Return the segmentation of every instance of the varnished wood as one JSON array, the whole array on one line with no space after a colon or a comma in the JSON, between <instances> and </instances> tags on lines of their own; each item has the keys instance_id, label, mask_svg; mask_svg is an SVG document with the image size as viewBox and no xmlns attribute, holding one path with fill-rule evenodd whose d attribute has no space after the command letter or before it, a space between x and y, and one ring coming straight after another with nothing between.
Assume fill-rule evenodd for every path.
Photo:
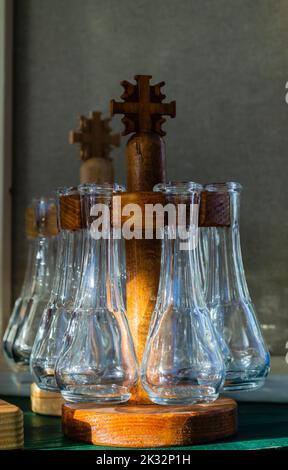
<instances>
[{"instance_id":1,"label":"varnished wood","mask_svg":"<svg viewBox=\"0 0 288 470\"><path fill-rule=\"evenodd\" d=\"M47 211L42 216L41 220L37 220L34 207L32 206L28 206L25 212L25 227L26 235L27 239L33 239L40 235L48 237L57 235L59 231L58 227L57 218L57 209L55 204L49 204Z\"/></svg>"},{"instance_id":2,"label":"varnished wood","mask_svg":"<svg viewBox=\"0 0 288 470\"><path fill-rule=\"evenodd\" d=\"M120 144L120 138L119 134L111 135L110 120L109 118L105 119L101 119L101 112L92 112L89 117L81 116L80 119L80 127L78 131L71 131L69 135L69 141L71 144L80 143L80 157L83 162L91 158L110 158L110 151L113 146L117 148Z\"/></svg>"},{"instance_id":3,"label":"varnished wood","mask_svg":"<svg viewBox=\"0 0 288 470\"><path fill-rule=\"evenodd\" d=\"M151 191L155 185L166 180L166 169L165 148L165 144L163 140L159 135L155 133L140 132L133 135L128 141L126 146L127 166L127 189L132 192L139 191Z\"/></svg>"},{"instance_id":4,"label":"varnished wood","mask_svg":"<svg viewBox=\"0 0 288 470\"><path fill-rule=\"evenodd\" d=\"M31 402L31 408L33 412L38 414L50 416L61 416L62 412L62 406L64 401L60 393L41 390L34 382L31 386L31 396L30 394Z\"/></svg>"},{"instance_id":5,"label":"varnished wood","mask_svg":"<svg viewBox=\"0 0 288 470\"><path fill-rule=\"evenodd\" d=\"M82 162L80 169L80 183L114 183L113 163L110 154L112 147L119 147L120 143L120 134L111 134L110 119L101 119L101 112L92 112L89 117L80 116L80 126L78 131L71 131L69 135L69 142L72 144L80 144L80 158Z\"/></svg>"},{"instance_id":6,"label":"varnished wood","mask_svg":"<svg viewBox=\"0 0 288 470\"><path fill-rule=\"evenodd\" d=\"M23 414L22 411L16 406L8 403L4 401L0 400L0 450L8 450L15 449L23 447L24 443Z\"/></svg>"},{"instance_id":7,"label":"varnished wood","mask_svg":"<svg viewBox=\"0 0 288 470\"><path fill-rule=\"evenodd\" d=\"M72 194L70 195L66 195L60 196L59 201L59 208L60 228L63 230L78 230L82 228L81 212L80 199L80 194Z\"/></svg>"},{"instance_id":8,"label":"varnished wood","mask_svg":"<svg viewBox=\"0 0 288 470\"><path fill-rule=\"evenodd\" d=\"M199 216L199 227L229 227L231 222L230 217L230 195L227 193L204 191L201 194L201 200Z\"/></svg>"},{"instance_id":9,"label":"varnished wood","mask_svg":"<svg viewBox=\"0 0 288 470\"><path fill-rule=\"evenodd\" d=\"M86 184L93 183L100 184L105 182L112 183L114 180L114 174L113 163L112 159L108 158L90 158L82 163L80 167L80 183L88 183Z\"/></svg>"},{"instance_id":10,"label":"varnished wood","mask_svg":"<svg viewBox=\"0 0 288 470\"><path fill-rule=\"evenodd\" d=\"M36 223L35 212L32 206L28 206L26 209L25 214L25 227L26 237L28 240L35 239L38 235Z\"/></svg>"},{"instance_id":11,"label":"varnished wood","mask_svg":"<svg viewBox=\"0 0 288 470\"><path fill-rule=\"evenodd\" d=\"M165 182L166 176L165 153L165 146L161 136L165 134L160 127L165 121L162 116L167 115L175 118L176 110L176 105L174 101L170 103L161 103L165 97L161 92L164 81L155 85L150 85L151 75L136 75L136 85L123 81L124 92L121 97L123 102L111 101L111 115L124 114L122 121L125 126L124 135L135 132L129 140L126 147L127 163L127 184L128 192L122 196L122 201L128 203L137 203L143 210L146 203L163 201L163 196L152 191L155 184ZM150 240L144 239L126 240L126 262L127 282L126 287L127 313L139 365L141 362L152 313L156 302L159 280L161 248L160 241L155 239ZM131 400L137 403L147 403L147 397L139 382L138 386Z\"/></svg>"},{"instance_id":12,"label":"varnished wood","mask_svg":"<svg viewBox=\"0 0 288 470\"><path fill-rule=\"evenodd\" d=\"M111 99L111 115L120 114L124 114L122 121L125 126L125 129L122 134L126 135L130 133L147 132L155 132L162 136L166 134L161 127L165 120L162 116L167 115L174 118L176 114L176 102L166 103L161 103L166 96L161 92L161 88L165 85L165 82L161 82L155 85L150 85L151 75L135 75L136 84L132 84L125 80L121 82L125 92L121 96L124 102L117 102Z\"/></svg>"},{"instance_id":13,"label":"varnished wood","mask_svg":"<svg viewBox=\"0 0 288 470\"><path fill-rule=\"evenodd\" d=\"M208 442L226 438L236 433L237 427L237 405L232 399L221 398L210 404L201 404L189 406L176 406L142 405L137 406L125 405L96 407L92 405L77 405L67 404L63 405L62 421L64 434L71 439L82 441L97 445L105 445L142 448L149 447L186 446Z\"/></svg>"}]
</instances>

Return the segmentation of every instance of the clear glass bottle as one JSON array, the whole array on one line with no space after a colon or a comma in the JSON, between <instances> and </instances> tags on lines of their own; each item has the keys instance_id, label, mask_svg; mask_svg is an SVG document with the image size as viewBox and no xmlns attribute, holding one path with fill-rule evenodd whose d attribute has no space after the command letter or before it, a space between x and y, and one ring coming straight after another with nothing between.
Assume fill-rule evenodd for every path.
<instances>
[{"instance_id":1,"label":"clear glass bottle","mask_svg":"<svg viewBox=\"0 0 288 470\"><path fill-rule=\"evenodd\" d=\"M248 291L242 259L239 228L240 210L240 195L242 188L239 183L232 182L207 184L204 190L214 193L226 193L228 200L228 209L230 213L230 226L212 226L207 228L208 242L208 262L206 294L206 301L215 326L229 348L230 361L226 366L226 376L224 390L230 391L255 389L262 385L269 371L270 361L269 354L264 342L256 317L254 308Z\"/></svg>"},{"instance_id":2,"label":"clear glass bottle","mask_svg":"<svg viewBox=\"0 0 288 470\"><path fill-rule=\"evenodd\" d=\"M77 296L76 306L69 324L64 345L56 365L56 379L64 399L71 402L114 403L120 403L128 400L137 381L137 368L134 348L126 316L122 293L123 283L119 259L121 251L121 240L112 236L109 213L104 214L102 228L98 233L94 226L97 222L95 210L96 204L103 204L106 208L111 206L113 193L122 190L118 185L91 185L79 185L83 223L86 228L81 282Z\"/></svg>"},{"instance_id":3,"label":"clear glass bottle","mask_svg":"<svg viewBox=\"0 0 288 470\"><path fill-rule=\"evenodd\" d=\"M58 224L60 231L58 238L58 242L56 259L57 259L53 285L49 300L44 310L36 337L34 342L30 362L31 373L36 383L41 389L53 391L57 391L58 387L55 378L55 365L63 344L64 338L73 309L77 291L81 277L82 248L83 233L81 225L80 202L79 194L77 188L61 188L56 191L58 202Z\"/></svg>"},{"instance_id":4,"label":"clear glass bottle","mask_svg":"<svg viewBox=\"0 0 288 470\"><path fill-rule=\"evenodd\" d=\"M55 240L58 234L55 199L42 198L33 200L33 206L35 213L37 236L35 240L35 246L32 264L31 287L24 299L22 308L21 321L17 329L13 345L13 356L18 368L29 369L29 362L33 344L37 332L45 304L46 305L50 295L55 266Z\"/></svg>"},{"instance_id":5,"label":"clear glass bottle","mask_svg":"<svg viewBox=\"0 0 288 470\"><path fill-rule=\"evenodd\" d=\"M15 301L11 315L3 337L3 348L5 357L12 368L16 372L17 370L13 349L15 339L18 329L24 319L27 306L25 299L29 298L31 294L33 273L34 261L37 251L37 239L36 223L33 206L28 206L26 210L26 234L28 245L28 250L26 268L23 283L19 297Z\"/></svg>"},{"instance_id":6,"label":"clear glass bottle","mask_svg":"<svg viewBox=\"0 0 288 470\"><path fill-rule=\"evenodd\" d=\"M217 398L224 376L224 365L220 348L203 296L199 264L198 235L197 217L200 194L202 187L194 183L168 183L164 189L166 196L167 202L174 204L186 204L190 209L190 215L188 223L185 218L185 226L178 220L176 226L170 223L164 228L162 245L161 268L158 297L152 318L148 337L141 366L141 378L142 384L152 402L159 404L188 404L213 401ZM183 242L183 228L187 233L188 238Z\"/></svg>"}]
</instances>

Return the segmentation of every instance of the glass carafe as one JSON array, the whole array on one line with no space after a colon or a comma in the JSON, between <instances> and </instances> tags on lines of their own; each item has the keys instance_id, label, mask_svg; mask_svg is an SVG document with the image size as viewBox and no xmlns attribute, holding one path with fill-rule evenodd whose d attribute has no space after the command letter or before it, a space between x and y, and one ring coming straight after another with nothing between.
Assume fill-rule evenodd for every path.
<instances>
[{"instance_id":1,"label":"glass carafe","mask_svg":"<svg viewBox=\"0 0 288 470\"><path fill-rule=\"evenodd\" d=\"M141 378L142 384L152 402L159 404L188 404L213 401L217 398L224 376L224 365L220 348L204 299L199 265L198 234L198 211L201 187L194 183L168 183L164 189L168 203L176 204L177 210L179 215L178 204L184 204L190 212L188 219L170 223L168 218L168 222L163 231L161 268L158 297L152 318L148 337L141 366Z\"/></svg>"},{"instance_id":2,"label":"glass carafe","mask_svg":"<svg viewBox=\"0 0 288 470\"><path fill-rule=\"evenodd\" d=\"M28 370L31 352L35 337L37 332L44 307L48 301L51 289L55 266L55 245L58 232L56 212L56 205L54 199L41 198L34 201L33 206L35 213L37 236L33 253L31 284L30 289L24 299L21 309L21 320L14 339L13 348L13 356L17 366Z\"/></svg>"},{"instance_id":3,"label":"glass carafe","mask_svg":"<svg viewBox=\"0 0 288 470\"><path fill-rule=\"evenodd\" d=\"M56 379L65 401L78 402L109 403L120 403L128 400L137 381L137 369L134 349L125 311L122 293L123 281L121 277L121 262L119 258L121 251L121 240L116 237L110 226L110 211L113 193L120 190L120 186L106 185L80 185L79 189L81 200L81 207L85 229L84 253L81 280L75 308L67 332L64 345L56 365ZM103 213L102 225L98 226L97 210L100 206Z\"/></svg>"},{"instance_id":4,"label":"glass carafe","mask_svg":"<svg viewBox=\"0 0 288 470\"><path fill-rule=\"evenodd\" d=\"M262 385L269 371L270 359L255 315L255 311L248 290L242 260L239 229L241 184L233 182L210 184L205 186L205 190L217 197L217 194L226 195L229 221L225 226L215 226L207 227L208 245L208 261L206 293L206 301L216 328L225 341L229 349L230 360L226 367L226 376L224 390L246 390L258 388Z\"/></svg>"},{"instance_id":5,"label":"glass carafe","mask_svg":"<svg viewBox=\"0 0 288 470\"><path fill-rule=\"evenodd\" d=\"M77 188L62 188L57 191L58 205L58 224L60 231L58 238L58 242L56 259L57 259L53 285L49 301L44 310L36 338L33 346L30 363L31 373L38 386L42 389L46 390L57 391L58 389L55 378L55 365L63 344L64 338L74 305L77 289L79 286L81 271L83 232L81 226L80 199Z\"/></svg>"},{"instance_id":6,"label":"glass carafe","mask_svg":"<svg viewBox=\"0 0 288 470\"><path fill-rule=\"evenodd\" d=\"M33 206L27 206L25 217L26 221L26 234L28 249L26 268L23 283L19 297L15 301L11 315L3 337L3 348L5 357L14 371L17 371L16 363L14 362L15 356L14 358L13 348L18 329L23 320L27 306L25 299L29 298L31 293L33 276L34 261L37 251L37 246L38 244L37 239L36 220Z\"/></svg>"}]
</instances>

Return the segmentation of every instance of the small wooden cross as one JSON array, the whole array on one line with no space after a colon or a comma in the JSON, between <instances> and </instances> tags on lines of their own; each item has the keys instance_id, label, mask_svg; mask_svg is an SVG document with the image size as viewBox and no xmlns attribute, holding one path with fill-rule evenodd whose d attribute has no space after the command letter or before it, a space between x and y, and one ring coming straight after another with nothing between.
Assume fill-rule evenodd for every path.
<instances>
[{"instance_id":1,"label":"small wooden cross","mask_svg":"<svg viewBox=\"0 0 288 470\"><path fill-rule=\"evenodd\" d=\"M92 112L89 117L80 116L80 127L78 131L71 131L69 135L69 140L70 144L80 143L80 157L83 162L91 158L109 158L111 149L112 146L119 147L120 143L120 134L115 134L111 135L110 120L109 118L101 119L101 112Z\"/></svg>"},{"instance_id":2,"label":"small wooden cross","mask_svg":"<svg viewBox=\"0 0 288 470\"><path fill-rule=\"evenodd\" d=\"M161 82L155 85L150 85L150 79L153 77L149 75L135 75L136 84L134 85L127 81L120 82L124 88L124 92L121 97L124 102L117 102L111 99L111 115L120 114L125 115L122 121L126 128L121 135L126 135L132 132L156 132L162 136L166 134L161 128L162 124L166 121L162 116L167 115L174 118L176 114L176 102L162 103L165 96L161 91L166 82Z\"/></svg>"}]
</instances>

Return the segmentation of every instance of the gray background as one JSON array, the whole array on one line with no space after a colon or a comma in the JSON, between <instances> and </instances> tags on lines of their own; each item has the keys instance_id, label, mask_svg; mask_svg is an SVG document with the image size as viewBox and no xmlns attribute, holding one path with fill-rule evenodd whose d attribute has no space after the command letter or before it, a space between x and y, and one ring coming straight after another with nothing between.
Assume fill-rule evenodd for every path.
<instances>
[{"instance_id":1,"label":"gray background","mask_svg":"<svg viewBox=\"0 0 288 470\"><path fill-rule=\"evenodd\" d=\"M167 100L177 100L177 118L166 122L167 162L170 179L205 181L239 180L244 186L242 204L242 243L248 283L262 323L277 325L277 330L271 332L275 337L273 352L282 353L288 340L288 227L287 188L288 107L285 101L285 84L288 79L288 0L15 0L15 27L14 142L13 193L13 295L19 293L25 265L24 208L34 195L46 194L55 186L77 184L79 165L77 149L67 145L68 130L78 126L77 115L92 110L102 110L107 116L110 98L119 98L122 89L118 83L124 79L131 80L135 74L152 74L155 81L165 80ZM124 138L121 149L114 152L116 172L119 181L125 182ZM121 130L120 117L113 119L113 130Z\"/></svg>"}]
</instances>

